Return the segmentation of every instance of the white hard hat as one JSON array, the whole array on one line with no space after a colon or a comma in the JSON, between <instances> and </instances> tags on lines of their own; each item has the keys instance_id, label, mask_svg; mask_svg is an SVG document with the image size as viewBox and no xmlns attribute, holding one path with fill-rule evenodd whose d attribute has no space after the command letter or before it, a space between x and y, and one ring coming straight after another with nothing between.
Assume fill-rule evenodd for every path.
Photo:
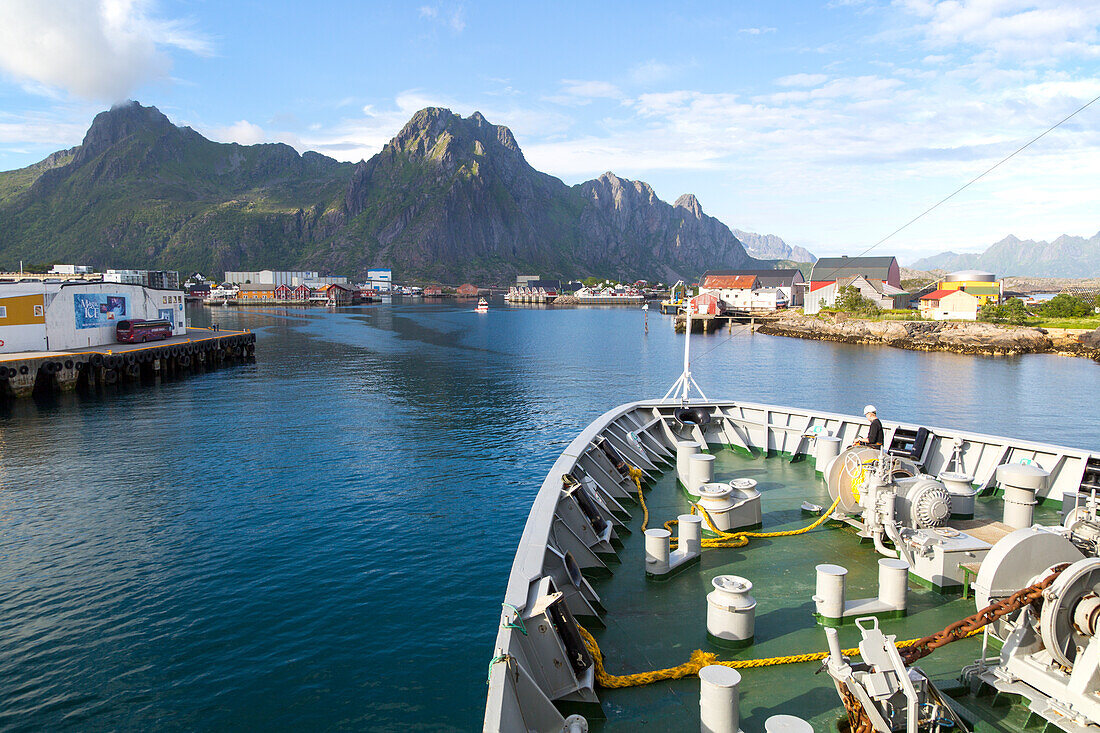
<instances>
[{"instance_id":1,"label":"white hard hat","mask_svg":"<svg viewBox=\"0 0 1100 733\"><path fill-rule=\"evenodd\" d=\"M874 405L866 405L863 411L863 414L874 413L878 414Z\"/></svg>"}]
</instances>

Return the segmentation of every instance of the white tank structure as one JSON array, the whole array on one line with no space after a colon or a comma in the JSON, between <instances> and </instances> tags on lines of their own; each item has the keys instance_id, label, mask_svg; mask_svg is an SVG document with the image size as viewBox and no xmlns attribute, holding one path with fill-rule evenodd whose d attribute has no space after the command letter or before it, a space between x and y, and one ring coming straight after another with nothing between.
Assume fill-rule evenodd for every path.
<instances>
[{"instance_id":1,"label":"white tank structure","mask_svg":"<svg viewBox=\"0 0 1100 733\"><path fill-rule=\"evenodd\" d=\"M1033 522L1034 508L1037 503L1036 494L1045 487L1049 473L1037 465L1027 464L1005 464L998 467L996 471L997 479L1003 489L1004 515L1003 520L1005 524L1014 529L1030 527Z\"/></svg>"},{"instance_id":2,"label":"white tank structure","mask_svg":"<svg viewBox=\"0 0 1100 733\"><path fill-rule=\"evenodd\" d=\"M815 473L819 476L824 475L827 470L830 463L839 456L842 448L842 442L840 438L829 434L821 434L816 437L814 450L815 468Z\"/></svg>"},{"instance_id":3,"label":"white tank structure","mask_svg":"<svg viewBox=\"0 0 1100 733\"><path fill-rule=\"evenodd\" d=\"M813 733L814 730L811 724L805 720L795 716L782 714L772 716L766 719L764 725L765 733Z\"/></svg>"},{"instance_id":4,"label":"white tank structure","mask_svg":"<svg viewBox=\"0 0 1100 733\"><path fill-rule=\"evenodd\" d=\"M685 485L689 494L699 496L698 490L701 485L713 482L715 455L699 452L688 457L688 480Z\"/></svg>"},{"instance_id":5,"label":"white tank structure","mask_svg":"<svg viewBox=\"0 0 1100 733\"><path fill-rule=\"evenodd\" d=\"M728 532L738 529L758 527L762 524L761 496L756 487L757 483L754 479L740 478L728 483L707 483L698 487L699 505L705 511L718 531ZM704 523L704 531L713 536L714 532Z\"/></svg>"},{"instance_id":6,"label":"white tank structure","mask_svg":"<svg viewBox=\"0 0 1100 733\"><path fill-rule=\"evenodd\" d=\"M951 519L972 519L974 515L976 490L973 486L974 477L968 474L956 471L940 473L938 477L950 495Z\"/></svg>"},{"instance_id":7,"label":"white tank structure","mask_svg":"<svg viewBox=\"0 0 1100 733\"><path fill-rule=\"evenodd\" d=\"M742 649L752 644L754 637L756 601L751 594L753 584L745 578L734 575L718 575L711 580L714 590L707 595L707 636L710 643L728 649Z\"/></svg>"},{"instance_id":8,"label":"white tank structure","mask_svg":"<svg viewBox=\"0 0 1100 733\"><path fill-rule=\"evenodd\" d=\"M720 665L706 665L698 673L700 684L700 733L739 733L739 687L742 675L735 669Z\"/></svg>"},{"instance_id":9,"label":"white tank structure","mask_svg":"<svg viewBox=\"0 0 1100 733\"><path fill-rule=\"evenodd\" d=\"M691 456L700 454L701 445L698 442L681 440L676 442L676 471L678 481L685 486L688 486L689 476L689 464Z\"/></svg>"},{"instance_id":10,"label":"white tank structure","mask_svg":"<svg viewBox=\"0 0 1100 733\"><path fill-rule=\"evenodd\" d=\"M909 564L904 560L892 558L880 558L878 562L878 597L846 601L845 596L847 570L840 565L824 564L816 566L817 577L816 592L813 598L815 605L815 617L821 626L836 627L862 617L895 618L906 616L907 606Z\"/></svg>"},{"instance_id":11,"label":"white tank structure","mask_svg":"<svg viewBox=\"0 0 1100 733\"><path fill-rule=\"evenodd\" d=\"M996 281L996 275L990 272L975 270L965 270L947 274L941 282L987 282L992 283Z\"/></svg>"}]
</instances>

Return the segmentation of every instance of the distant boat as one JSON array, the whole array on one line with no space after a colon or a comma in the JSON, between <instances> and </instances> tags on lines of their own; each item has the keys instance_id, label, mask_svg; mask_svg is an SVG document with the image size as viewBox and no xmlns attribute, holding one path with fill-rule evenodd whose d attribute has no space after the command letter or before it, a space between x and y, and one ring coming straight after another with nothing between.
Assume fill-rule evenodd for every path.
<instances>
[{"instance_id":1,"label":"distant boat","mask_svg":"<svg viewBox=\"0 0 1100 733\"><path fill-rule=\"evenodd\" d=\"M489 308L489 304L485 298L480 298L474 312L481 313L487 313Z\"/></svg>"}]
</instances>

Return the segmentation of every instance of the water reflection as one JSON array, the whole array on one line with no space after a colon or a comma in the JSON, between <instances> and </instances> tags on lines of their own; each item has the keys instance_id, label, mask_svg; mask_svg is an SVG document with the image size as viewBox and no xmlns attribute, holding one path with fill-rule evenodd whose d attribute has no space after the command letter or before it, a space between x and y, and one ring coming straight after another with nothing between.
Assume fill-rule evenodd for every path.
<instances>
[{"instance_id":1,"label":"water reflection","mask_svg":"<svg viewBox=\"0 0 1100 733\"><path fill-rule=\"evenodd\" d=\"M531 499L560 448L592 418L618 403L662 395L680 370L683 343L665 318L651 312L649 334L635 309L512 309L495 302L488 315L473 314L468 303L396 303L329 312L317 309L190 309L193 324L257 330L257 362L194 377L100 396L63 395L48 404L20 400L0 415L0 690L0 726L84 730L162 727L195 729L379 727L469 730L478 726L499 602ZM734 332L695 339L693 372L710 395L855 413L870 401L887 417L1097 448L1100 428L1079 396L1094 394L1099 366L1089 361L1057 357L983 358L842 345Z\"/></svg>"}]
</instances>

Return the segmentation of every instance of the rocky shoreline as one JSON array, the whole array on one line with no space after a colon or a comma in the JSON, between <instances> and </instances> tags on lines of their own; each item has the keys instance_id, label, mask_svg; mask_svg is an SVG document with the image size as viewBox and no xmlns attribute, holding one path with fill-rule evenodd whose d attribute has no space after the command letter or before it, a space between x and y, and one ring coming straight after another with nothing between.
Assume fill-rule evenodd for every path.
<instances>
[{"instance_id":1,"label":"rocky shoreline","mask_svg":"<svg viewBox=\"0 0 1100 733\"><path fill-rule=\"evenodd\" d=\"M1083 333L1052 329L973 322L909 321L874 321L846 318L841 314L825 317L791 314L761 325L757 330L761 333L855 344L878 344L915 350L998 356L1034 353L1050 353L1091 358L1100 361L1100 329Z\"/></svg>"}]
</instances>

